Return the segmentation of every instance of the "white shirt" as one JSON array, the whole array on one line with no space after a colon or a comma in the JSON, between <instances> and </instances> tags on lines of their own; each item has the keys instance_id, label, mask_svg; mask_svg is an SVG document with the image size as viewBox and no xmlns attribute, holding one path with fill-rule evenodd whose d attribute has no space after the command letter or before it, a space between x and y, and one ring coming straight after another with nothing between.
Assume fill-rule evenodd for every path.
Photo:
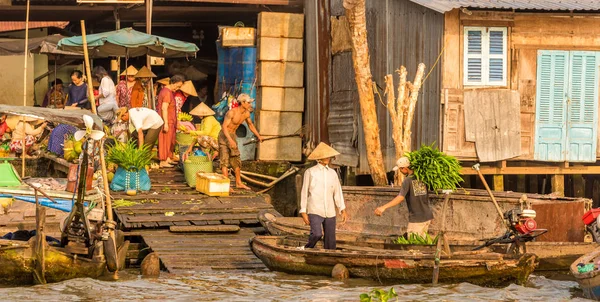
<instances>
[{"instance_id":1,"label":"white shirt","mask_svg":"<svg viewBox=\"0 0 600 302\"><path fill-rule=\"evenodd\" d=\"M339 181L337 173L332 169L320 164L318 164L306 170L301 193L301 206L300 213L315 214L325 218L335 217L336 213L335 206L340 212L345 209L344 198L343 200L341 185Z\"/></svg>"},{"instance_id":2,"label":"white shirt","mask_svg":"<svg viewBox=\"0 0 600 302\"><path fill-rule=\"evenodd\" d=\"M133 108L129 110L129 116L130 122L135 129L136 130L140 130L157 129L161 127L164 123L163 119L160 116L157 112L153 110L148 108L141 107L139 108Z\"/></svg>"},{"instance_id":3,"label":"white shirt","mask_svg":"<svg viewBox=\"0 0 600 302\"><path fill-rule=\"evenodd\" d=\"M99 93L105 97L103 97L99 98L99 103L101 104L105 104L112 103L117 104L116 97L116 88L111 78L107 76L106 76L102 78L99 89Z\"/></svg>"}]
</instances>

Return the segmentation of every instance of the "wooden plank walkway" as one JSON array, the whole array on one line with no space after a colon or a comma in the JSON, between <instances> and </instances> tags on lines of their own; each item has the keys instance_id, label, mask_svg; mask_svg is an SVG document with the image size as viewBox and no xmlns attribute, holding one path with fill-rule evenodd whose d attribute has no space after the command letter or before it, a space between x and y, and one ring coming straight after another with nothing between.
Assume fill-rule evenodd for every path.
<instances>
[{"instance_id":1,"label":"wooden plank walkway","mask_svg":"<svg viewBox=\"0 0 600 302\"><path fill-rule=\"evenodd\" d=\"M182 172L176 168L155 170L150 173L152 188L149 192L131 196L121 193L113 193L114 200L122 199L139 203L133 206L119 207L115 208L116 215L123 227L129 230L147 228L167 228L171 226L233 224L250 226L259 224L257 215L261 210L273 208L271 204L267 203L265 198L250 191L238 191L227 197L212 197L202 194L187 186Z\"/></svg>"},{"instance_id":2,"label":"wooden plank walkway","mask_svg":"<svg viewBox=\"0 0 600 302\"><path fill-rule=\"evenodd\" d=\"M249 240L256 235L249 229L242 229L236 233L219 234L191 233L173 233L166 230L140 230L128 234L140 234L152 251L157 253L168 272L178 274L208 270L254 269L265 269L264 265L253 253L250 248Z\"/></svg>"}]
</instances>

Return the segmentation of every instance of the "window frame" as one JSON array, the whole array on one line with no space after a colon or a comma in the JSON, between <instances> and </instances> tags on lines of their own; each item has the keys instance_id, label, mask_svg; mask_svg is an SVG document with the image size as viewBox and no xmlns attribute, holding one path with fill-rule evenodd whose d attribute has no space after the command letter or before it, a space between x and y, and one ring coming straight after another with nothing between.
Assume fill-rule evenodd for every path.
<instances>
[{"instance_id":1,"label":"window frame","mask_svg":"<svg viewBox=\"0 0 600 302\"><path fill-rule=\"evenodd\" d=\"M508 66L508 27L495 27L473 26L464 26L463 31L463 85L472 87L483 86L507 86L508 78L507 74ZM499 31L503 32L503 54L490 54L490 31ZM481 58L481 82L477 81L470 81L468 78L468 60L471 58ZM468 35L469 31L481 31L481 54L468 54L468 48L469 42ZM490 59L496 59L501 57L503 64L502 69L503 73L503 77L502 81L490 81Z\"/></svg>"}]
</instances>

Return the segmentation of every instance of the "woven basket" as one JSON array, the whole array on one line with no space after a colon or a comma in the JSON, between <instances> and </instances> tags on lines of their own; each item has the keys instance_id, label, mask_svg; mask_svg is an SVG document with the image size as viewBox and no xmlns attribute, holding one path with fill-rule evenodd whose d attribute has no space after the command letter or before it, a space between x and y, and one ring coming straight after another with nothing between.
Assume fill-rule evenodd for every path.
<instances>
[{"instance_id":1,"label":"woven basket","mask_svg":"<svg viewBox=\"0 0 600 302\"><path fill-rule=\"evenodd\" d=\"M194 143L194 139L195 139L191 134L185 133L176 133L176 141L179 145L188 146Z\"/></svg>"},{"instance_id":2,"label":"woven basket","mask_svg":"<svg viewBox=\"0 0 600 302\"><path fill-rule=\"evenodd\" d=\"M183 164L184 168L184 173L187 184L191 187L196 187L196 172L202 172L213 173L213 163L210 161L199 162L191 161L187 161Z\"/></svg>"},{"instance_id":3,"label":"woven basket","mask_svg":"<svg viewBox=\"0 0 600 302\"><path fill-rule=\"evenodd\" d=\"M188 160L193 163L198 163L209 162L209 160L207 156L189 156L187 160Z\"/></svg>"}]
</instances>

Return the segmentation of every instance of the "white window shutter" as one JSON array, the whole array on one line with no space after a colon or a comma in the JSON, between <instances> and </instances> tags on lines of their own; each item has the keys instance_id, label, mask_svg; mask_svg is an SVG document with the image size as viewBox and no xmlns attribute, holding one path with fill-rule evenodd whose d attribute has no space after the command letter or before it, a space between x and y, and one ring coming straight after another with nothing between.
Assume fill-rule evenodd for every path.
<instances>
[{"instance_id":1,"label":"white window shutter","mask_svg":"<svg viewBox=\"0 0 600 302\"><path fill-rule=\"evenodd\" d=\"M492 27L488 28L484 27L465 27L464 36L464 71L464 85L473 86L505 86L507 82L507 28L502 28Z\"/></svg>"}]
</instances>

